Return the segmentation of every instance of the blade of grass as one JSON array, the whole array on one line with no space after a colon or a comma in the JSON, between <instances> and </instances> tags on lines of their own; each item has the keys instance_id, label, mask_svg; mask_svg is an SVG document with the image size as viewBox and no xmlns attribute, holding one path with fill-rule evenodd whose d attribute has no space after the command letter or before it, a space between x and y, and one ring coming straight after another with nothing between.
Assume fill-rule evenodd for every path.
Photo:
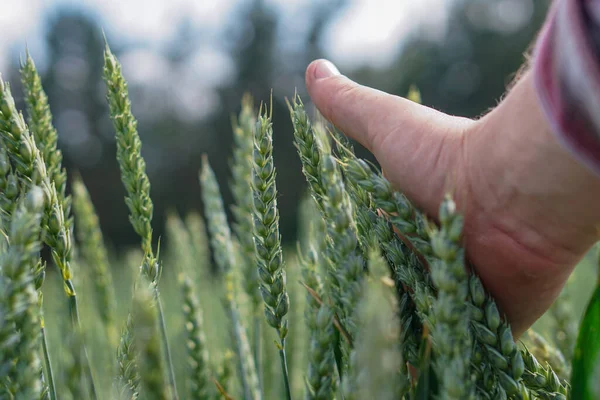
<instances>
[{"instance_id":1,"label":"blade of grass","mask_svg":"<svg viewBox=\"0 0 600 400\"><path fill-rule=\"evenodd\" d=\"M598 374L600 363L600 283L594 292L584 315L580 328L573 360L571 383L571 398L576 399L587 400L598 399L599 393Z\"/></svg>"}]
</instances>

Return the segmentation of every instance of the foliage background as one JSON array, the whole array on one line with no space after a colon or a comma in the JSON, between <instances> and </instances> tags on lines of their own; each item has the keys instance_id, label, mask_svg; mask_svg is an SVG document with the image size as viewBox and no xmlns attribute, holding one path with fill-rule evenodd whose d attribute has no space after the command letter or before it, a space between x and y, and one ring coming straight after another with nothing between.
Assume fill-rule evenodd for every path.
<instances>
[{"instance_id":1,"label":"foliage background","mask_svg":"<svg viewBox=\"0 0 600 400\"><path fill-rule=\"evenodd\" d=\"M140 122L139 128L156 206L156 231L163 232L164 211L171 206L182 212L199 207L197 176L202 152L208 154L219 178L224 181L231 148L230 114L238 111L242 93L249 90L257 100L267 100L272 88L274 97L275 154L278 170L283 237L294 239L296 204L305 186L292 142L292 130L284 100L297 90L308 103L302 74L310 60L326 56L337 62L344 73L364 84L402 96L413 82L421 88L424 103L451 114L476 117L494 105L517 70L544 17L547 0L456 1L424 0L421 6L410 6L408 1L379 1L313 0L273 1L259 0L207 2L207 16L195 18L193 1L175 1L167 8L156 2L74 2L25 0L8 4L2 27L8 33L0 46L2 73L20 89L17 68L26 44L40 68L56 124L68 171L80 171L98 209L104 231L114 245L128 245L137 240L128 224L115 156L114 137L105 102L105 89L101 80L103 29L117 56L122 60L132 94L133 110ZM28 24L36 27L27 30L21 14L30 15Z\"/></svg>"}]
</instances>

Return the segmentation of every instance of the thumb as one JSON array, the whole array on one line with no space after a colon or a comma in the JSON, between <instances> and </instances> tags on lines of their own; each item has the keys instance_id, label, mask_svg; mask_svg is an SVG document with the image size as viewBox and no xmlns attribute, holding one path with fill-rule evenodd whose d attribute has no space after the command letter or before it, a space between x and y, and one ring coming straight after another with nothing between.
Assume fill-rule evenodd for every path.
<instances>
[{"instance_id":1,"label":"thumb","mask_svg":"<svg viewBox=\"0 0 600 400\"><path fill-rule=\"evenodd\" d=\"M361 144L374 154L391 183L406 194L415 203L431 215L437 215L437 208L445 192L450 188L457 189L458 181L448 182L447 179L461 180L457 163L460 159L462 137L468 126L472 125L473 121L444 114L406 99L360 85L340 74L336 67L330 62L325 60L315 60L306 69L306 84L310 97L323 116L344 133Z\"/></svg>"}]
</instances>

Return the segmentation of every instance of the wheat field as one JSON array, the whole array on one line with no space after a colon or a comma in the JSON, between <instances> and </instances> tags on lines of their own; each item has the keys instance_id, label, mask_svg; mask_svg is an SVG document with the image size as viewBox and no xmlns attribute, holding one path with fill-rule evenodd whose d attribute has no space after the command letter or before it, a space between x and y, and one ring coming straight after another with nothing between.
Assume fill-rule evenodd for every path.
<instances>
[{"instance_id":1,"label":"wheat field","mask_svg":"<svg viewBox=\"0 0 600 400\"><path fill-rule=\"evenodd\" d=\"M129 221L139 238L139 247L124 253L110 250L84 182L76 173L67 180L47 97L31 56L20 66L27 110L17 110L8 82L0 81L0 399L491 399L600 399L600 290L596 287L598 264L595 251L583 260L556 303L524 336L515 341L510 326L474 271L467 269L461 237L463 219L449 195L440 205L439 224L434 223L391 186L376 166L356 156L351 142L325 122L312 123L298 95L288 103L294 138L309 190L298 209L298 242L291 245L280 237L276 170L274 166L272 108L268 100L257 104L248 94L241 101L241 110L232 125L234 137L229 181L218 183L206 156L197 180L203 191L196 211L185 215L169 212L165 237L157 237L152 230L153 204L140 137L120 65L107 44L103 64L107 98L114 129L121 183L125 187ZM223 203L221 191L228 184L235 200L230 209ZM412 90L409 98L418 102L418 91Z\"/></svg>"}]
</instances>

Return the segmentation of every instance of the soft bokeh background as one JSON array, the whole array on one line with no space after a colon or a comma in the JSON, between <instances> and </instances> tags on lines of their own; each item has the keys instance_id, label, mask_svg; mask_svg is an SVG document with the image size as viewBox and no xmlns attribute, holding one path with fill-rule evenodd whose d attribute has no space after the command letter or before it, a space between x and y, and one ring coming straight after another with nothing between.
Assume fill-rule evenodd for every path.
<instances>
[{"instance_id":1,"label":"soft bokeh background","mask_svg":"<svg viewBox=\"0 0 600 400\"><path fill-rule=\"evenodd\" d=\"M102 30L123 64L139 126L155 204L155 229L158 234L163 232L164 211L171 207L181 212L199 208L198 172L201 153L207 153L222 183L226 182L231 143L230 115L238 110L242 92L249 91L258 101L267 99L272 88L274 99L275 149L284 241L294 239L296 204L305 188L299 162L292 143L292 130L285 102L297 89L307 103L303 74L308 62L319 57L330 57L344 73L361 82L402 96L413 82L421 89L424 103L453 114L475 117L494 105L520 64L544 17L548 0L419 0L212 0L208 1L185 0L0 0L0 70L20 94L18 62L28 48L40 69L49 97L68 171L81 173L98 209L103 229L112 246L134 245L136 238L129 224L115 157L115 144L105 102L105 89L101 77L103 44Z\"/></svg>"}]
</instances>

